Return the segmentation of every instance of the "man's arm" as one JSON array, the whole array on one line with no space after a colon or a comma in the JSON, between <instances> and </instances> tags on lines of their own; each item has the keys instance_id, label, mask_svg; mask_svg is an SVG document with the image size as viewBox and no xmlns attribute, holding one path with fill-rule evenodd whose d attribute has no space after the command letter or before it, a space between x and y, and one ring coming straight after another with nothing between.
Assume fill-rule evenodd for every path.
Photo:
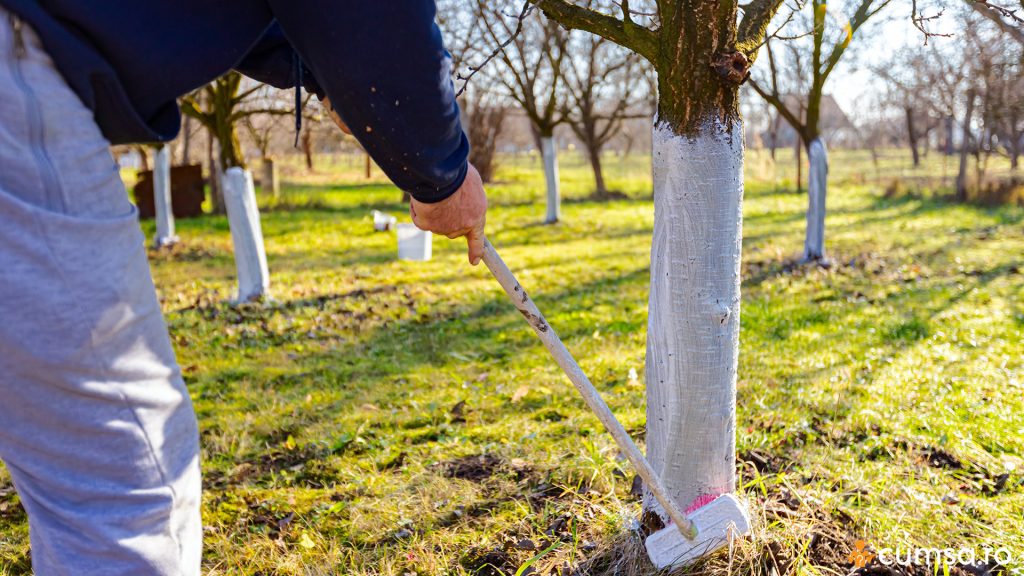
<instances>
[{"instance_id":1,"label":"man's arm","mask_svg":"<svg viewBox=\"0 0 1024 576\"><path fill-rule=\"evenodd\" d=\"M436 8L433 0L405 0L398 2L307 0L270 0L278 25L272 26L238 69L258 79L261 73L281 78L288 54L285 46L298 52L305 67L304 86L324 99L334 120L357 139L396 185L409 192L413 199L410 206L411 217L420 228L453 238L467 236L470 262L475 265L482 256L486 197L479 175L467 161L469 145L461 124L450 75L450 60L435 22Z\"/></svg>"},{"instance_id":2,"label":"man's arm","mask_svg":"<svg viewBox=\"0 0 1024 576\"><path fill-rule=\"evenodd\" d=\"M462 129L450 74L450 61L434 19L436 11L433 0L404 0L400 2L309 0L270 0L270 5L284 33L353 134L393 182L422 203L438 202L454 194L466 177L469 145Z\"/></svg>"},{"instance_id":3,"label":"man's arm","mask_svg":"<svg viewBox=\"0 0 1024 576\"><path fill-rule=\"evenodd\" d=\"M279 24L275 20L254 46L250 48L243 60L234 67L237 71L253 79L280 89L294 88L296 79L295 66L295 51L284 34ZM313 74L303 65L303 87L306 91L323 97L324 91L317 83Z\"/></svg>"}]
</instances>

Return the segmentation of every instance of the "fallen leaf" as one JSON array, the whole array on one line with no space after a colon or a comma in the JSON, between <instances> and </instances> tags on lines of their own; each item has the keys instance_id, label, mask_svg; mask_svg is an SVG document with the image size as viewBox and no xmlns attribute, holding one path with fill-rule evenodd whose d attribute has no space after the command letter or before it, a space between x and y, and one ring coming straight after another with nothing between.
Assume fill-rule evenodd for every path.
<instances>
[{"instance_id":1,"label":"fallen leaf","mask_svg":"<svg viewBox=\"0 0 1024 576\"><path fill-rule=\"evenodd\" d=\"M516 403L523 399L530 391L530 387L527 385L521 385L515 392L512 397L511 402Z\"/></svg>"}]
</instances>

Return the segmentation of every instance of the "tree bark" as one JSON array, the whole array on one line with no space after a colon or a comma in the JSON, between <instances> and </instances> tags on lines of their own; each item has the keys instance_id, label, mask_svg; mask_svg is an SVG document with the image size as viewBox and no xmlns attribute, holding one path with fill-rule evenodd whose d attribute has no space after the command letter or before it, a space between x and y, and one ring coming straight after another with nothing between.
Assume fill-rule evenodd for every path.
<instances>
[{"instance_id":1,"label":"tree bark","mask_svg":"<svg viewBox=\"0 0 1024 576\"><path fill-rule=\"evenodd\" d=\"M191 156L191 146L192 138L191 129L192 117L187 115L183 115L183 125L182 132L183 139L181 155L180 165L186 166L190 164Z\"/></svg>"},{"instance_id":2,"label":"tree bark","mask_svg":"<svg viewBox=\"0 0 1024 576\"><path fill-rule=\"evenodd\" d=\"M776 153L778 142L779 123L781 122L781 114L776 113L770 123L770 130L769 134L770 138L770 156L773 163L776 159Z\"/></svg>"},{"instance_id":3,"label":"tree bark","mask_svg":"<svg viewBox=\"0 0 1024 576\"><path fill-rule=\"evenodd\" d=\"M811 141L808 147L809 169L808 203L804 256L803 262L818 262L826 266L828 262L825 256L824 237L826 206L828 165L827 149L820 135Z\"/></svg>"},{"instance_id":4,"label":"tree bark","mask_svg":"<svg viewBox=\"0 0 1024 576\"><path fill-rule=\"evenodd\" d=\"M795 150L796 164L796 191L799 192L802 190L802 158L803 142L799 135L796 138Z\"/></svg>"},{"instance_id":5,"label":"tree bark","mask_svg":"<svg viewBox=\"0 0 1024 576\"><path fill-rule=\"evenodd\" d=\"M944 135L945 139L944 146L944 154L948 156L953 155L954 151L953 136L955 119L954 119L953 115L947 115L944 120Z\"/></svg>"},{"instance_id":6,"label":"tree bark","mask_svg":"<svg viewBox=\"0 0 1024 576\"><path fill-rule=\"evenodd\" d=\"M142 171L148 171L151 169L147 150L145 146L139 145L134 146L134 147L139 156L140 160L140 167Z\"/></svg>"},{"instance_id":7,"label":"tree bark","mask_svg":"<svg viewBox=\"0 0 1024 576\"><path fill-rule=\"evenodd\" d=\"M677 503L684 509L700 506L710 498L735 489L735 390L739 328L743 171L742 123L737 119L710 118L700 131L683 135L665 127L654 128L654 162L655 220L651 257L651 276L646 366L648 458ZM665 520L661 506L647 493L643 508L655 511Z\"/></svg>"},{"instance_id":8,"label":"tree bark","mask_svg":"<svg viewBox=\"0 0 1024 576\"><path fill-rule=\"evenodd\" d=\"M270 194L273 199L278 199L280 195L280 191L279 168L274 158L268 156L264 156L262 162L262 172L263 170L262 182L263 194Z\"/></svg>"},{"instance_id":9,"label":"tree bark","mask_svg":"<svg viewBox=\"0 0 1024 576\"><path fill-rule=\"evenodd\" d=\"M919 167L920 163L920 158L918 146L918 136L915 127L913 117L913 109L910 107L906 107L905 110L906 120L908 135L908 140L912 155L913 167Z\"/></svg>"},{"instance_id":10,"label":"tree bark","mask_svg":"<svg viewBox=\"0 0 1024 576\"><path fill-rule=\"evenodd\" d=\"M967 97L967 105L963 125L959 162L959 168L955 187L956 200L960 202L966 202L968 197L967 190L967 177L968 155L970 147L971 133L970 126L973 114L975 95L973 90L968 90Z\"/></svg>"},{"instance_id":11,"label":"tree bark","mask_svg":"<svg viewBox=\"0 0 1024 576\"><path fill-rule=\"evenodd\" d=\"M306 165L309 172L314 172L314 168L312 148L312 134L311 130L307 128L301 135L301 143L305 158Z\"/></svg>"},{"instance_id":12,"label":"tree bark","mask_svg":"<svg viewBox=\"0 0 1024 576\"><path fill-rule=\"evenodd\" d=\"M155 168L153 174L153 183L156 230L154 238L154 247L158 249L175 244L178 240L175 234L175 225L172 202L171 187L171 170L170 147L165 145L157 149L155 156Z\"/></svg>"},{"instance_id":13,"label":"tree bark","mask_svg":"<svg viewBox=\"0 0 1024 576\"><path fill-rule=\"evenodd\" d=\"M547 197L545 224L553 224L558 222L560 218L560 203L561 205L557 151L557 147L553 135L542 135L540 136L541 148L541 154L546 184L546 199Z\"/></svg>"},{"instance_id":14,"label":"tree bark","mask_svg":"<svg viewBox=\"0 0 1024 576\"><path fill-rule=\"evenodd\" d=\"M587 154L591 165L595 183L595 196L598 198L606 198L610 195L603 176L603 169L600 154L600 149L596 150L588 150Z\"/></svg>"},{"instance_id":15,"label":"tree bark","mask_svg":"<svg viewBox=\"0 0 1024 576\"><path fill-rule=\"evenodd\" d=\"M222 166L214 151L216 147L216 139L213 134L208 133L208 179L210 186L212 210L214 214L226 214L226 210L225 205L222 186L223 174Z\"/></svg>"},{"instance_id":16,"label":"tree bark","mask_svg":"<svg viewBox=\"0 0 1024 576\"><path fill-rule=\"evenodd\" d=\"M259 214L251 173L238 167L232 167L225 171L222 185L234 252L238 281L238 289L235 301L240 303L260 300L269 294L269 275Z\"/></svg>"}]
</instances>

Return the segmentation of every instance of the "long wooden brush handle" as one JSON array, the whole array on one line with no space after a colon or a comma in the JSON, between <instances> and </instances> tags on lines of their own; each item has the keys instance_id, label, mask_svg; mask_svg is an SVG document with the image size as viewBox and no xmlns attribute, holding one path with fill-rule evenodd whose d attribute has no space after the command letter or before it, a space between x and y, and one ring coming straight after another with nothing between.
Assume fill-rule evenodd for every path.
<instances>
[{"instance_id":1,"label":"long wooden brush handle","mask_svg":"<svg viewBox=\"0 0 1024 576\"><path fill-rule=\"evenodd\" d=\"M697 535L697 528L680 510L670 496L656 473L610 410L598 392L523 288L490 243L485 239L483 261L533 329L558 364L576 387L587 404L612 436L619 447L629 460L652 493L684 536L692 541Z\"/></svg>"}]
</instances>

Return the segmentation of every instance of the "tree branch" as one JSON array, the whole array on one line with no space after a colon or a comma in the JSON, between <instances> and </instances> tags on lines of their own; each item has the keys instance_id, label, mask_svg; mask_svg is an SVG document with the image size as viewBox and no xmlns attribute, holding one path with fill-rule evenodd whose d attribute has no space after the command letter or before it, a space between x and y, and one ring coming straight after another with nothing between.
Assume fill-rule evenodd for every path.
<instances>
[{"instance_id":1,"label":"tree branch","mask_svg":"<svg viewBox=\"0 0 1024 576\"><path fill-rule=\"evenodd\" d=\"M985 0L966 0L969 5L977 12L997 25L1003 32L1008 34L1014 38L1017 42L1024 46L1024 19L1017 15L1016 11L990 4Z\"/></svg>"},{"instance_id":2,"label":"tree branch","mask_svg":"<svg viewBox=\"0 0 1024 576\"><path fill-rule=\"evenodd\" d=\"M754 79L750 79L749 83L754 90L767 102L776 109L779 113L790 125L795 130L801 135L804 130L804 126L800 119L789 109L777 94L770 93L761 88Z\"/></svg>"},{"instance_id":3,"label":"tree branch","mask_svg":"<svg viewBox=\"0 0 1024 576\"><path fill-rule=\"evenodd\" d=\"M737 28L737 50L743 53L752 65L759 49L763 42L770 22L781 6L784 0L751 0L744 8L744 15Z\"/></svg>"},{"instance_id":4,"label":"tree branch","mask_svg":"<svg viewBox=\"0 0 1024 576\"><path fill-rule=\"evenodd\" d=\"M644 26L640 26L631 21L627 23L614 17L573 4L566 0L528 0L542 10L547 17L570 29L577 29L592 33L607 39L635 52L653 62L658 58L659 51L657 34Z\"/></svg>"}]
</instances>

